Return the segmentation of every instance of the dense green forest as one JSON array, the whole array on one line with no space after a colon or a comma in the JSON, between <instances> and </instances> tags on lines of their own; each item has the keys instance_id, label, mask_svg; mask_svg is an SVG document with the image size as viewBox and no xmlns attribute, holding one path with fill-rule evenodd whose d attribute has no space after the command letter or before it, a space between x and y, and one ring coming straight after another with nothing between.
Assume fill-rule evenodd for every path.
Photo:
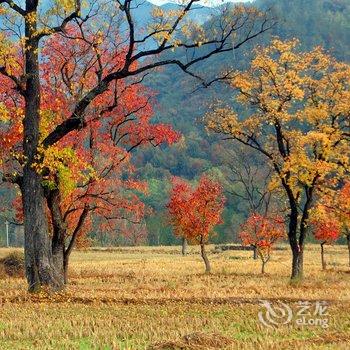
<instances>
[{"instance_id":1,"label":"dense green forest","mask_svg":"<svg viewBox=\"0 0 350 350\"><path fill-rule=\"evenodd\" d=\"M145 243L152 245L165 245L178 243L167 223L166 206L172 176L179 176L195 182L201 174L205 173L215 177L223 183L227 200L224 215L224 224L218 227L217 234L214 238L215 243L231 242L237 240L237 229L249 212L249 203L245 200L242 185L235 177L235 173L245 171L243 164L247 164L261 175L264 171L264 165L261 160L248 154L238 154L224 141L207 133L202 122L207 106L217 99L233 102L231 94L223 83L215 83L204 89L199 82L174 68L166 68L145 79L145 84L156 93L156 103L154 107L155 121L172 124L182 135L181 140L171 147L138 149L134 157L137 170L137 178L149 182L149 193L141 198L152 209L146 218L148 237ZM350 4L348 0L278 0L258 0L250 5L264 9L270 9L277 21L276 26L269 32L239 49L206 61L198 66L198 70L204 71L213 76L219 72L229 68L242 69L248 61L253 47L267 43L272 36L278 36L284 39L291 38L299 38L303 49L310 49L319 44L328 50L339 60L350 61ZM124 244L125 240L121 237L107 237L101 232L92 232L91 237L97 245ZM153 5L146 4L146 10L138 14L141 23L148 16ZM203 22L206 18L210 18L210 9L204 9L198 19ZM7 212L2 214L0 233L5 231L4 218L9 216ZM264 176L256 176L257 186L264 180ZM4 238L3 233L0 238L0 245ZM10 192L3 190L11 198Z\"/></svg>"}]
</instances>

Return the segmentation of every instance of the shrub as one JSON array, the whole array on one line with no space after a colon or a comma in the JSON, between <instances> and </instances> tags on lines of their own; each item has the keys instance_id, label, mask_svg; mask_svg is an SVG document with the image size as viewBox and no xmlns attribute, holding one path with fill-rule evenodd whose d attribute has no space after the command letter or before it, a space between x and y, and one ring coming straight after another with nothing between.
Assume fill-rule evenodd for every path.
<instances>
[{"instance_id":1,"label":"shrub","mask_svg":"<svg viewBox=\"0 0 350 350\"><path fill-rule=\"evenodd\" d=\"M25 264L24 261L24 254L21 252L12 252L5 257L1 259L0 260L0 270L4 272L7 276L14 277L23 277L24 275Z\"/></svg>"}]
</instances>

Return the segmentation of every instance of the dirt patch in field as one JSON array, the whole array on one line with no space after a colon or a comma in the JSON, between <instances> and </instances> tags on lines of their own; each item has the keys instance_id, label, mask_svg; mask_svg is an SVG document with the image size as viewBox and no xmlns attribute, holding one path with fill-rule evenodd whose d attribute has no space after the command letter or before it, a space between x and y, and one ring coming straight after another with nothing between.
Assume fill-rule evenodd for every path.
<instances>
[{"instance_id":1,"label":"dirt patch in field","mask_svg":"<svg viewBox=\"0 0 350 350\"><path fill-rule=\"evenodd\" d=\"M168 341L155 344L150 346L148 350L201 350L208 349L206 350L217 349L224 349L233 343L232 339L225 337L219 334L211 333L213 334L197 333L193 333L184 336L183 338L176 341Z\"/></svg>"}]
</instances>

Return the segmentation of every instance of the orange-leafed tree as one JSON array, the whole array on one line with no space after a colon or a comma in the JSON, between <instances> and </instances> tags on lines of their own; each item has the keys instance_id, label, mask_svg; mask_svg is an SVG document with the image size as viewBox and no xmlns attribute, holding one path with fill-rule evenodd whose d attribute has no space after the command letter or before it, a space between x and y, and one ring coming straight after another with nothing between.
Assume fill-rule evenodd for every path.
<instances>
[{"instance_id":1,"label":"orange-leafed tree","mask_svg":"<svg viewBox=\"0 0 350 350\"><path fill-rule=\"evenodd\" d=\"M288 207L288 235L292 256L291 280L297 280L303 278L303 253L307 234L310 228L310 213L321 193L330 180L341 183L348 175L350 148L349 142L350 90L350 65L337 61L319 47L310 52L301 52L297 40L283 41L275 38L268 47L257 49L249 68L245 71L232 74L228 79L237 96L237 101L244 106L240 116L229 106L220 104L208 113L206 120L208 128L239 144L249 147L263 156L274 175L270 183L270 189L278 188L282 190Z\"/></svg>"},{"instance_id":2,"label":"orange-leafed tree","mask_svg":"<svg viewBox=\"0 0 350 350\"><path fill-rule=\"evenodd\" d=\"M178 178L173 179L173 185L170 196L170 200L167 207L168 207L171 223L177 236L184 238L189 241L200 245L201 252L201 256L205 264L206 273L211 273L211 267L206 251L206 244L213 233L215 226L223 222L221 217L225 200L221 185L217 182L212 180L205 176L202 176L198 184L194 189L188 182Z\"/></svg>"},{"instance_id":3,"label":"orange-leafed tree","mask_svg":"<svg viewBox=\"0 0 350 350\"><path fill-rule=\"evenodd\" d=\"M314 238L320 242L321 252L321 259L322 269L325 270L327 265L326 263L324 251L324 245L329 244L334 244L340 236L341 232L341 225L337 218L332 218L331 213L328 212L328 215L322 220L319 218L317 221L313 222L314 230Z\"/></svg>"},{"instance_id":4,"label":"orange-leafed tree","mask_svg":"<svg viewBox=\"0 0 350 350\"><path fill-rule=\"evenodd\" d=\"M265 272L265 266L271 258L271 254L273 247L277 241L287 236L286 233L285 224L283 218L279 216L269 217L256 213L252 213L241 227L239 236L242 241L243 245L252 246L256 249L257 253L260 258L262 263L261 272L263 275Z\"/></svg>"}]
</instances>

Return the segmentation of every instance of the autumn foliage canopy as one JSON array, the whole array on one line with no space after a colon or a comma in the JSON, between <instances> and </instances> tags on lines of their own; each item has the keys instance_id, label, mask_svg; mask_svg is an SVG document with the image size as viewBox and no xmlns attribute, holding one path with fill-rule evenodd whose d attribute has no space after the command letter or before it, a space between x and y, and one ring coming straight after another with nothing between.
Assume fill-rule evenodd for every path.
<instances>
[{"instance_id":1,"label":"autumn foliage canopy","mask_svg":"<svg viewBox=\"0 0 350 350\"><path fill-rule=\"evenodd\" d=\"M333 243L339 238L340 234L340 226L339 221L338 221L334 219L330 219L323 221L319 221L316 223L314 223L315 233L314 231L314 236L317 240L328 244L332 244Z\"/></svg>"},{"instance_id":2,"label":"autumn foliage canopy","mask_svg":"<svg viewBox=\"0 0 350 350\"><path fill-rule=\"evenodd\" d=\"M45 43L42 53L41 76L42 89L40 131L41 142L34 168L43 175L44 185L50 191L57 190L61 220L67 228L67 235L72 235L78 228L81 239L91 228L93 214L102 232L124 230L124 235L133 230L139 230L124 222L141 223L146 210L144 204L138 199L137 192L146 193L147 185L133 178L134 168L130 160L132 152L137 148L149 145L156 146L164 143L171 144L177 140L178 135L169 125L151 123L153 112L151 104L154 93L134 79L111 82L106 91L93 100L85 113L85 121L79 130L72 131L51 146L46 145L47 137L58 125L62 125L71 115L78 101L106 75L122 66L124 62L125 53L122 48L114 48L100 38L98 33L88 32L83 33L72 25L63 33L53 35ZM12 80L0 74L0 116L3 126L0 130L0 152L2 173L20 173L25 162L22 145L23 131L24 100ZM19 53L7 62L8 68L13 74L20 73L23 68L23 61ZM51 224L54 219L50 210L50 201L47 215ZM20 201L16 200L16 208L21 211Z\"/></svg>"},{"instance_id":3,"label":"autumn foliage canopy","mask_svg":"<svg viewBox=\"0 0 350 350\"><path fill-rule=\"evenodd\" d=\"M350 229L350 184L347 180L341 188L330 188L326 189L312 212L312 220L311 220L314 230L314 236L318 241L330 244L334 243L342 234L348 237Z\"/></svg>"},{"instance_id":4,"label":"autumn foliage canopy","mask_svg":"<svg viewBox=\"0 0 350 350\"><path fill-rule=\"evenodd\" d=\"M256 247L261 250L266 250L270 251L275 243L281 238L285 237L285 226L284 221L282 217L276 216L272 218L267 217L257 213L252 213L249 217L245 223L241 227L240 237L244 245L250 245Z\"/></svg>"},{"instance_id":5,"label":"autumn foliage canopy","mask_svg":"<svg viewBox=\"0 0 350 350\"><path fill-rule=\"evenodd\" d=\"M268 47L260 47L255 50L255 55L247 70L234 72L226 81L234 88L236 100L243 108L238 111L222 101L206 116L207 127L214 132L222 134L226 138L249 147L263 156L274 174L269 185L269 190L281 190L289 211L288 235L293 256L291 278L296 280L303 277L303 252L308 229L310 225L310 211L326 186L331 182L333 187L339 187L349 170L349 141L350 89L350 66L342 62L338 62L320 47L316 48L309 52L301 52L299 41L295 39L287 41L273 39Z\"/></svg>"},{"instance_id":6,"label":"autumn foliage canopy","mask_svg":"<svg viewBox=\"0 0 350 350\"><path fill-rule=\"evenodd\" d=\"M203 175L196 188L192 188L188 182L178 178L173 178L173 185L170 196L168 207L171 223L174 229L176 235L198 243L205 243L213 232L214 227L222 222L221 216L224 206L225 199L223 193L221 185L217 182L212 180Z\"/></svg>"}]
</instances>

